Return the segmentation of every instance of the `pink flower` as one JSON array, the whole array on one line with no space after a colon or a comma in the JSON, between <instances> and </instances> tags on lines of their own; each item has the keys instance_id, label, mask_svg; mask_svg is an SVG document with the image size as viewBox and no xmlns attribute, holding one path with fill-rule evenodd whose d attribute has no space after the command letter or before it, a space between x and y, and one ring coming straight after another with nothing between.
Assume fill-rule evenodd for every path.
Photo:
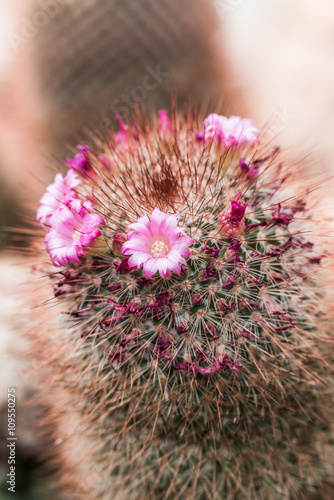
<instances>
[{"instance_id":1,"label":"pink flower","mask_svg":"<svg viewBox=\"0 0 334 500\"><path fill-rule=\"evenodd\" d=\"M115 134L114 138L117 145L117 149L123 152L127 152L135 148L138 144L139 137L140 133L140 130L135 122L130 126L125 125L120 115L116 113L116 117L119 127L119 131Z\"/></svg>"},{"instance_id":2,"label":"pink flower","mask_svg":"<svg viewBox=\"0 0 334 500\"><path fill-rule=\"evenodd\" d=\"M115 135L115 141L119 144L121 144L126 147L128 145L129 135L129 127L123 123L123 121L120 115L116 113L116 119L118 123L119 129L119 130Z\"/></svg>"},{"instance_id":3,"label":"pink flower","mask_svg":"<svg viewBox=\"0 0 334 500\"><path fill-rule=\"evenodd\" d=\"M218 141L223 141L224 137L223 132L223 125L224 127L223 119L224 117L215 113L211 113L204 121L204 139L206 140L210 139L214 139Z\"/></svg>"},{"instance_id":4,"label":"pink flower","mask_svg":"<svg viewBox=\"0 0 334 500\"><path fill-rule=\"evenodd\" d=\"M187 248L195 241L186 235L183 228L177 226L179 214L171 215L163 212L156 208L153 212L150 221L147 215L139 218L137 222L129 226L133 230L127 235L128 241L122 245L122 251L124 255L132 255L129 259L129 266L139 268L143 266L143 270L146 278L151 278L153 274L159 271L161 277L169 277L173 271L180 275L181 271L181 264L186 265L185 258L190 257L190 250Z\"/></svg>"},{"instance_id":5,"label":"pink flower","mask_svg":"<svg viewBox=\"0 0 334 500\"><path fill-rule=\"evenodd\" d=\"M49 219L59 207L70 203L72 199L76 197L76 192L72 189L82 183L77 177L74 171L70 170L64 178L60 173L56 174L54 183L48 186L45 193L40 200L40 205L37 211L36 219L40 221L42 228Z\"/></svg>"},{"instance_id":6,"label":"pink flower","mask_svg":"<svg viewBox=\"0 0 334 500\"><path fill-rule=\"evenodd\" d=\"M93 211L93 204L89 202L82 203L78 198L72 201L70 206L62 206L54 213L50 220L50 229L45 238L45 243L53 264L57 267L66 265L70 262L81 262L78 258L85 255L85 247L89 246L93 241L101 235L101 231L97 227L105 224L104 220L101 216L94 213L89 213L88 210Z\"/></svg>"},{"instance_id":7,"label":"pink flower","mask_svg":"<svg viewBox=\"0 0 334 500\"><path fill-rule=\"evenodd\" d=\"M76 154L73 159L67 158L65 159L66 163L69 168L77 171L81 174L84 175L90 172L92 168L89 159L89 147L86 145L80 146L82 145L77 145L76 147L80 152L81 153Z\"/></svg>"},{"instance_id":8,"label":"pink flower","mask_svg":"<svg viewBox=\"0 0 334 500\"><path fill-rule=\"evenodd\" d=\"M246 175L249 180L254 179L259 173L260 169L258 168L251 168L253 164L249 164L245 162L241 157L239 160L240 167Z\"/></svg>"},{"instance_id":9,"label":"pink flower","mask_svg":"<svg viewBox=\"0 0 334 500\"><path fill-rule=\"evenodd\" d=\"M160 135L165 136L170 134L172 130L172 126L171 121L166 110L161 110L157 113L159 113L159 131Z\"/></svg>"},{"instance_id":10,"label":"pink flower","mask_svg":"<svg viewBox=\"0 0 334 500\"><path fill-rule=\"evenodd\" d=\"M242 205L241 201L236 201L232 200L231 203L232 209L229 211L224 211L219 214L218 219L218 224L221 233L228 237L234 237L240 235L243 231L245 226L244 217L245 211L248 203Z\"/></svg>"},{"instance_id":11,"label":"pink flower","mask_svg":"<svg viewBox=\"0 0 334 500\"><path fill-rule=\"evenodd\" d=\"M208 116L204 121L204 128L205 126L204 136L205 140L212 139L214 140L224 147L228 148L231 146L240 146L246 144L254 144L258 139L260 132L255 126L254 122L249 119L243 119L237 116L232 116L228 118L224 116L213 113Z\"/></svg>"}]
</instances>

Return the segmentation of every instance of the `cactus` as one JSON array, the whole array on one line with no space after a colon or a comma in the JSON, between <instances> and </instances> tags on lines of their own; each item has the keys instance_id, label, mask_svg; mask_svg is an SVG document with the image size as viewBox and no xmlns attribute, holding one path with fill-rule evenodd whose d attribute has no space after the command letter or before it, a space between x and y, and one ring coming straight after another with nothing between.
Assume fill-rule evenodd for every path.
<instances>
[{"instance_id":1,"label":"cactus","mask_svg":"<svg viewBox=\"0 0 334 500\"><path fill-rule=\"evenodd\" d=\"M119 119L121 130L96 141L95 150L81 145L73 158L65 160L69 171L64 178L60 173L41 201L37 217L46 232L46 246L55 267L46 272L53 285L57 313L62 312L62 333L57 337L48 326L34 346L40 357L50 358L48 392L59 383L69 395L68 416L74 413L84 430L84 459L95 465L102 479L81 493L73 488L73 498L140 499L259 499L332 498L334 490L330 431L332 410L330 383L331 358L328 313L323 297L319 264L324 257L304 235L311 225L307 204L310 191L298 192L295 183L297 165L286 162L279 148L262 144L261 134L251 121L211 114L203 123L195 111L184 115L174 112L171 121L164 110L156 121L126 125ZM85 488L85 480L77 478L77 486ZM55 400L53 414L61 411Z\"/></svg>"}]
</instances>

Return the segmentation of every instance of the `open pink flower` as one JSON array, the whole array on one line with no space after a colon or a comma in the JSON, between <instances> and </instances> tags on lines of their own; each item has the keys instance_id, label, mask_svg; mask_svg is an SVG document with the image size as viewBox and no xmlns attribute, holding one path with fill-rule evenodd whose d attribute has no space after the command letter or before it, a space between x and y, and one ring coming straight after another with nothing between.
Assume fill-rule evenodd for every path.
<instances>
[{"instance_id":1,"label":"open pink flower","mask_svg":"<svg viewBox=\"0 0 334 500\"><path fill-rule=\"evenodd\" d=\"M211 113L204 121L204 139L206 140L210 139L214 139L218 142L223 141L224 137L223 132L223 125L224 127L223 119L224 117L215 113Z\"/></svg>"},{"instance_id":2,"label":"open pink flower","mask_svg":"<svg viewBox=\"0 0 334 500\"><path fill-rule=\"evenodd\" d=\"M195 241L187 236L183 228L177 226L179 214L171 215L163 212L156 208L153 212L150 221L147 215L139 218L137 222L128 226L133 230L127 235L128 241L122 245L122 251L124 255L132 255L129 259L129 266L138 268L142 267L146 278L151 278L158 270L162 278L170 276L172 271L180 275L181 271L181 264L186 265L185 258L190 257L190 250L187 248Z\"/></svg>"},{"instance_id":3,"label":"open pink flower","mask_svg":"<svg viewBox=\"0 0 334 500\"><path fill-rule=\"evenodd\" d=\"M69 203L77 196L73 189L82 182L77 177L74 171L70 170L64 178L60 173L56 174L54 183L48 186L45 193L40 200L40 204L35 218L41 222L42 228L44 225L59 207Z\"/></svg>"},{"instance_id":4,"label":"open pink flower","mask_svg":"<svg viewBox=\"0 0 334 500\"><path fill-rule=\"evenodd\" d=\"M255 126L254 122L249 119L243 119L237 116L232 116L228 118L224 116L213 113L208 116L204 121L204 128L205 126L204 136L205 140L212 139L224 147L228 148L231 146L240 146L246 144L253 144L258 141L260 132Z\"/></svg>"},{"instance_id":5,"label":"open pink flower","mask_svg":"<svg viewBox=\"0 0 334 500\"><path fill-rule=\"evenodd\" d=\"M83 204L77 199L72 201L70 206L62 206L54 213L50 220L50 229L45 238L45 243L53 264L57 267L66 265L70 262L80 262L79 257L85 255L85 248L91 244L101 233L98 227L105 224L103 217L94 213L89 213L88 210L93 211L93 205L90 201Z\"/></svg>"}]
</instances>

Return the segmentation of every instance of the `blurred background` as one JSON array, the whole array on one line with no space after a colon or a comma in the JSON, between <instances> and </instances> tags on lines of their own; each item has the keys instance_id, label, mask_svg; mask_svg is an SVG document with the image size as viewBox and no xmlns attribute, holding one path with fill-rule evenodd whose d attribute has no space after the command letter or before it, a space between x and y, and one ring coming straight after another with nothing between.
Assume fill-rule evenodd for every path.
<instances>
[{"instance_id":1,"label":"blurred background","mask_svg":"<svg viewBox=\"0 0 334 500\"><path fill-rule=\"evenodd\" d=\"M323 198L330 214L334 213L332 206L334 158L334 2L328 0L122 0L0 0L0 363L0 405L1 429L5 429L5 406L8 386L17 386L19 396L19 434L20 490L18 499L37 498L34 488L37 476L31 474L40 461L43 445L33 431L33 417L24 403L35 388L24 383L24 363L14 355L25 347L21 333L30 304L18 292L29 277L25 259L10 252L10 246L18 244L8 227L25 224L25 217L31 215L47 183L54 177L54 159L63 160L71 147L81 141L88 142L89 132L101 133L105 125L114 125L116 112L124 117L131 116L136 105L146 106L149 113L154 109L169 108L173 91L180 106L189 98L201 105L252 118L259 127L266 126L268 137L280 136L278 141L293 151L311 151L315 162L309 173L325 175ZM7 451L2 438L0 454L1 498L6 499Z\"/></svg>"}]
</instances>

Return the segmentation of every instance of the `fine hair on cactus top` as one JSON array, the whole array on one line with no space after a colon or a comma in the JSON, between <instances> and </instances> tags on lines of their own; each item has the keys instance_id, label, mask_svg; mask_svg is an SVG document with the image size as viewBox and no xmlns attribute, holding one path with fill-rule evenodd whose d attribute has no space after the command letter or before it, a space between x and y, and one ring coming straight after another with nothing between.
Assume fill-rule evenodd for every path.
<instances>
[{"instance_id":1,"label":"fine hair on cactus top","mask_svg":"<svg viewBox=\"0 0 334 500\"><path fill-rule=\"evenodd\" d=\"M41 200L37 216L45 233L46 247L51 259L49 274L58 308L65 314L61 353L55 349L51 369L54 379L64 384L76 404L79 417L86 422L93 445L90 453L104 475L99 494L93 487L77 498L176 499L277 499L308 498L320 491L331 492L329 469L323 466L322 450L329 446L326 436L331 399L325 382L330 342L317 274L324 256L308 238L308 192L295 189L296 174L277 146L261 143L261 133L251 120L214 114L202 118L193 110L183 114L173 111L171 118L163 109L151 123L141 115L135 123L124 124L118 116L120 130L95 139L91 146L78 145L72 157L64 162L69 171L65 177L58 175Z\"/></svg>"}]
</instances>

